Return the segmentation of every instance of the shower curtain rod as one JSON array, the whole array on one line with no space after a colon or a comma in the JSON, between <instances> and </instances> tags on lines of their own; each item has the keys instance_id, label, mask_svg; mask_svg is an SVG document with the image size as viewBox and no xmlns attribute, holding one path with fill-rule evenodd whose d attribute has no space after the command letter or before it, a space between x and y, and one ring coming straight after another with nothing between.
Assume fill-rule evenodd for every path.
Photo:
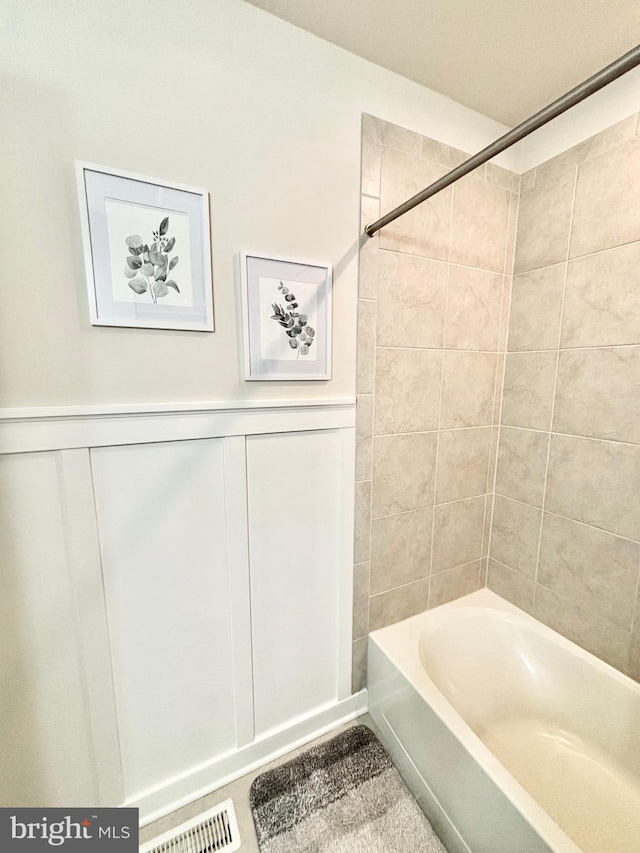
<instances>
[{"instance_id":1,"label":"shower curtain rod","mask_svg":"<svg viewBox=\"0 0 640 853\"><path fill-rule=\"evenodd\" d=\"M614 80L640 64L640 44L529 118L524 121L457 167L364 229L366 234L371 237L379 230L495 156Z\"/></svg>"}]
</instances>

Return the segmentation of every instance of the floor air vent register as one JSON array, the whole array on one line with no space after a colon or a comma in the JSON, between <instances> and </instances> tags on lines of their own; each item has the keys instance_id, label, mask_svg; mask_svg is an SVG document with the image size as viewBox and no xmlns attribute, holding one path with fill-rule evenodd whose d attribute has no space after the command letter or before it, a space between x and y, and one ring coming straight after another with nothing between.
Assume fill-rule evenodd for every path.
<instances>
[{"instance_id":1,"label":"floor air vent register","mask_svg":"<svg viewBox=\"0 0 640 853\"><path fill-rule=\"evenodd\" d=\"M178 826L140 847L140 853L215 853L219 851L230 853L239 849L241 844L238 827L232 800L229 799L193 819Z\"/></svg>"}]
</instances>

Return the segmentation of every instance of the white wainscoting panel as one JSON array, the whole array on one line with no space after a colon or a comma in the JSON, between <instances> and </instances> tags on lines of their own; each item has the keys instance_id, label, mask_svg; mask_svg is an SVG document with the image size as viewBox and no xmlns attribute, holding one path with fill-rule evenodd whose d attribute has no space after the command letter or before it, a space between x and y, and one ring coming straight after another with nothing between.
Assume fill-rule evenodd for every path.
<instances>
[{"instance_id":1,"label":"white wainscoting panel","mask_svg":"<svg viewBox=\"0 0 640 853\"><path fill-rule=\"evenodd\" d=\"M138 806L144 823L194 799L366 709L366 692L351 696L351 639L355 401L299 401L204 403L0 411L0 806Z\"/></svg>"},{"instance_id":2,"label":"white wainscoting panel","mask_svg":"<svg viewBox=\"0 0 640 853\"><path fill-rule=\"evenodd\" d=\"M224 439L200 440L94 449L91 454L108 617L125 791L128 800L236 746L224 477Z\"/></svg>"},{"instance_id":3,"label":"white wainscoting panel","mask_svg":"<svg viewBox=\"0 0 640 853\"><path fill-rule=\"evenodd\" d=\"M248 504L256 736L261 736L337 699L339 684L339 634L341 559L341 511L349 496L344 494L342 478L342 438L340 429L247 437Z\"/></svg>"},{"instance_id":4,"label":"white wainscoting panel","mask_svg":"<svg viewBox=\"0 0 640 853\"><path fill-rule=\"evenodd\" d=\"M53 452L2 456L0 460L0 728L2 758L0 762L0 804L4 806L83 806L99 802L94 758L83 684L75 615L74 596L68 573L63 511L61 501L60 453Z\"/></svg>"}]
</instances>

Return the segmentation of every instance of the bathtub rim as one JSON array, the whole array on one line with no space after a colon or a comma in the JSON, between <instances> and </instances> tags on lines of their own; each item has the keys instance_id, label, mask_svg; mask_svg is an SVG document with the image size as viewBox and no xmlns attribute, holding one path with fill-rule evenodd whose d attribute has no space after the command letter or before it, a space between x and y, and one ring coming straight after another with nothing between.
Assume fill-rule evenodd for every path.
<instances>
[{"instance_id":1,"label":"bathtub rim","mask_svg":"<svg viewBox=\"0 0 640 853\"><path fill-rule=\"evenodd\" d=\"M461 743L471 756L519 812L535 829L552 850L561 853L583 853L576 844L496 757L447 699L428 675L420 659L419 644L427 620L439 622L444 621L446 612L470 607L478 611L491 611L502 619L523 624L624 686L640 697L640 685L635 681L488 589L484 588L468 595L370 633L369 638L428 705L446 727Z\"/></svg>"}]
</instances>

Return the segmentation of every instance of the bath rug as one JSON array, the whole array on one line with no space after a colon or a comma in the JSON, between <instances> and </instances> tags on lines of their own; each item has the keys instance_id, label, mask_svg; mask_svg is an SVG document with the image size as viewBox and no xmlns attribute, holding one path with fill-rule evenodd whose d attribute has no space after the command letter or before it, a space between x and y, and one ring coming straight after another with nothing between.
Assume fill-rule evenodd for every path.
<instances>
[{"instance_id":1,"label":"bath rug","mask_svg":"<svg viewBox=\"0 0 640 853\"><path fill-rule=\"evenodd\" d=\"M369 728L360 725L351 728L332 739L303 753L294 759L257 777L251 786L250 803L261 853L362 853L447 853L398 773L385 750Z\"/></svg>"}]
</instances>

